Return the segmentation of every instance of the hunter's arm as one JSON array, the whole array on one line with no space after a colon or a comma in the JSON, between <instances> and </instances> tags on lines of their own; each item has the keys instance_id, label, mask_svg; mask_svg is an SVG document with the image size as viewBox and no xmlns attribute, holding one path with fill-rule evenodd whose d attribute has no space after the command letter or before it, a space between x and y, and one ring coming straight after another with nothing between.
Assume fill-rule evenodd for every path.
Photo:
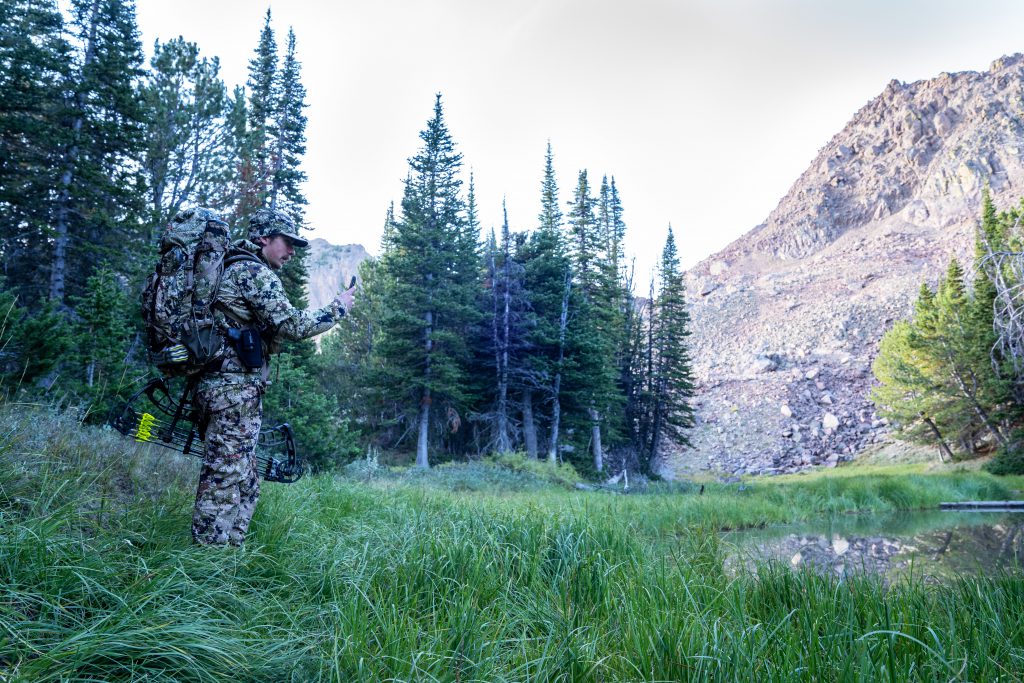
<instances>
[{"instance_id":1,"label":"hunter's arm","mask_svg":"<svg viewBox=\"0 0 1024 683\"><path fill-rule=\"evenodd\" d=\"M251 293L249 301L256 318L263 327L273 332L276 339L299 340L322 334L334 326L340 316L335 315L334 309L330 306L310 311L301 310L293 306L287 297L280 279L270 269L260 265L255 264L246 269L246 277L251 278L251 284L244 289Z\"/></svg>"}]
</instances>

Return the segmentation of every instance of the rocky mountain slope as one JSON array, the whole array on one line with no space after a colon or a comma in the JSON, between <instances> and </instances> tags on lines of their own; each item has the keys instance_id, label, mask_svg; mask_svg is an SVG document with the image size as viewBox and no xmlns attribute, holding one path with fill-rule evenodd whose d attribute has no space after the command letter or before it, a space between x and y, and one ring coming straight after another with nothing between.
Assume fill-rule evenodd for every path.
<instances>
[{"instance_id":1,"label":"rocky mountain slope","mask_svg":"<svg viewBox=\"0 0 1024 683\"><path fill-rule=\"evenodd\" d=\"M887 426L875 416L868 395L872 381L870 366L882 335L895 319L908 316L922 279L934 283L954 255L968 267L984 186L988 185L998 208L1019 203L1024 191L1024 54L996 60L988 71L948 74L909 84L892 81L881 94L866 104L822 150L764 223L688 272L698 393L698 420L693 449L669 454L664 465L668 476L704 468L725 473L790 472L815 464L833 464L886 437Z\"/></svg>"},{"instance_id":2,"label":"rocky mountain slope","mask_svg":"<svg viewBox=\"0 0 1024 683\"><path fill-rule=\"evenodd\" d=\"M322 239L318 238L310 241L306 262L309 277L307 285L307 294L311 308L317 308L325 305L332 300L337 293L346 288L352 277L357 275L359 264L370 256L364 247L358 244L344 245L333 245Z\"/></svg>"}]
</instances>

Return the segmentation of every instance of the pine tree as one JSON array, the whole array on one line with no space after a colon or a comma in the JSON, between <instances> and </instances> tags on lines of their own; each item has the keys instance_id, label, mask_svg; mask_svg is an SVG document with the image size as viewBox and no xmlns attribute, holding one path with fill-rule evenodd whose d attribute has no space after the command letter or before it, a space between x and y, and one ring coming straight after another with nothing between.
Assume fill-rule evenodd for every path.
<instances>
[{"instance_id":1,"label":"pine tree","mask_svg":"<svg viewBox=\"0 0 1024 683\"><path fill-rule=\"evenodd\" d=\"M268 205L284 212L292 218L300 228L304 226L304 215L307 202L302 188L307 178L301 167L302 158L306 150L305 128L307 121L304 110L307 106L305 99L306 91L301 82L301 67L296 54L296 39L293 30L289 29L287 46L282 68L277 72L274 89L273 124L270 130L273 142L271 185ZM305 286L308 276L304 250L299 250L283 269L281 275L288 296L296 306L303 307L307 305ZM312 350L312 345L305 343L306 351Z\"/></svg>"},{"instance_id":2,"label":"pine tree","mask_svg":"<svg viewBox=\"0 0 1024 683\"><path fill-rule=\"evenodd\" d=\"M465 394L464 369L470 356L464 336L476 320L475 299L478 256L476 242L465 228L465 205L461 197L458 174L462 161L444 121L440 95L435 100L434 114L420 134L423 146L410 161L410 174L405 185L401 218L396 222L391 249L380 257L388 281L380 339L377 345L386 390L403 399L407 416L413 420L417 435L416 466L429 468L432 431L453 434L461 427L462 407L473 399Z\"/></svg>"},{"instance_id":3,"label":"pine tree","mask_svg":"<svg viewBox=\"0 0 1024 683\"><path fill-rule=\"evenodd\" d=\"M892 422L905 438L927 442L934 440L950 460L954 457L945 437L935 422L935 416L941 411L942 397L935 390L930 378L929 363L915 343L915 333L912 321L900 320L882 336L879 346L879 351L872 368L878 383L872 390L871 397L882 415ZM917 300L921 302L930 299L932 294L924 284Z\"/></svg>"},{"instance_id":4,"label":"pine tree","mask_svg":"<svg viewBox=\"0 0 1024 683\"><path fill-rule=\"evenodd\" d=\"M883 339L874 369L881 384L872 395L882 414L896 421L907 437L920 440L936 440L944 450L950 451L949 443L955 444L961 452L972 453L979 441L988 438L1001 447L1009 445L1003 415L1011 399L1009 384L1000 380L994 369L989 355L994 343L991 302L984 276L977 281L979 288L972 296L965 286L962 268L954 258L934 293L924 284L915 305L913 320L890 329Z\"/></svg>"},{"instance_id":5,"label":"pine tree","mask_svg":"<svg viewBox=\"0 0 1024 683\"><path fill-rule=\"evenodd\" d=\"M225 117L229 103L225 86L219 77L219 60L200 57L197 45L178 38L165 43L156 42L143 93L149 123L145 132L146 147L143 163L149 186L149 209L150 243L156 239L158 230L176 213L187 204L219 207L216 202L224 200L221 188L224 166L230 163Z\"/></svg>"},{"instance_id":6,"label":"pine tree","mask_svg":"<svg viewBox=\"0 0 1024 683\"><path fill-rule=\"evenodd\" d=\"M59 184L59 168L66 144L66 129L61 125L65 109L64 86L71 77L72 48L64 36L64 19L53 0L13 0L0 4L0 260L0 265L7 276L7 285L23 305L33 306L49 292L48 268L52 253L49 243L53 205L53 188Z\"/></svg>"},{"instance_id":7,"label":"pine tree","mask_svg":"<svg viewBox=\"0 0 1024 683\"><path fill-rule=\"evenodd\" d=\"M683 447L690 444L687 432L694 424L694 413L689 400L695 395L688 344L690 319L685 300L685 285L672 230L670 225L659 269L660 290L652 311L652 346L653 364L650 385L649 438L641 455L641 468L648 473L655 472L659 448L664 437Z\"/></svg>"},{"instance_id":8,"label":"pine tree","mask_svg":"<svg viewBox=\"0 0 1024 683\"><path fill-rule=\"evenodd\" d=\"M606 249L607 244L595 214L598 204L590 194L587 172L583 170L579 173L578 183L567 219L572 247L573 273L579 300L568 332L573 371L566 379L567 396L573 400L573 415L577 417L577 424L588 427L593 470L601 473L604 468L604 443L618 437L623 401L617 382L619 374L616 359L624 326L620 317L619 282Z\"/></svg>"},{"instance_id":9,"label":"pine tree","mask_svg":"<svg viewBox=\"0 0 1024 683\"><path fill-rule=\"evenodd\" d=\"M570 263L561 231L563 218L559 207L558 190L553 164L553 152L548 142L541 185L541 208L538 218L538 228L531 233L520 254L524 268L524 295L530 306L527 340L531 350L526 362L527 380L524 384L523 404L530 406L531 417L536 420L539 413L547 413L548 435L545 457L554 464L559 459L562 427L563 380L571 291ZM541 411L534 411L534 392L541 398Z\"/></svg>"},{"instance_id":10,"label":"pine tree","mask_svg":"<svg viewBox=\"0 0 1024 683\"><path fill-rule=\"evenodd\" d=\"M242 173L245 183L240 190L240 202L244 208L240 215L249 215L255 210L264 206L269 190L273 168L270 149L277 75L278 58L276 38L271 23L271 11L268 7L254 55L249 62L247 122L242 164L247 169Z\"/></svg>"},{"instance_id":11,"label":"pine tree","mask_svg":"<svg viewBox=\"0 0 1024 683\"><path fill-rule=\"evenodd\" d=\"M78 318L74 326L75 372L78 380L83 386L81 393L91 401L91 414L97 419L104 419L120 391L131 383L126 374L130 370L129 355L134 333L130 300L115 272L104 265L88 278L84 295L75 300L75 308Z\"/></svg>"},{"instance_id":12,"label":"pine tree","mask_svg":"<svg viewBox=\"0 0 1024 683\"><path fill-rule=\"evenodd\" d=\"M80 52L67 87L71 94L63 118L66 144L59 165L61 170L53 206L53 249L50 261L49 297L62 306L67 292L80 293L95 264L107 258L123 257L141 248L142 180L139 170L143 143L144 112L138 85L142 72L142 56L133 4L127 0L72 0L72 22Z\"/></svg>"},{"instance_id":13,"label":"pine tree","mask_svg":"<svg viewBox=\"0 0 1024 683\"><path fill-rule=\"evenodd\" d=\"M517 256L521 249L521 238L513 235L509 227L507 210L503 204L503 220L500 244L492 233L486 248L488 254L487 277L491 295L490 310L491 332L488 346L492 349L495 381L493 385L494 449L499 453L512 451L518 441L514 433L512 412L515 394L520 394L531 382L530 372L525 357L529 347L528 330L533 323L526 311L529 306L523 287L524 269ZM536 433L523 437L531 441L532 457L537 455Z\"/></svg>"}]
</instances>

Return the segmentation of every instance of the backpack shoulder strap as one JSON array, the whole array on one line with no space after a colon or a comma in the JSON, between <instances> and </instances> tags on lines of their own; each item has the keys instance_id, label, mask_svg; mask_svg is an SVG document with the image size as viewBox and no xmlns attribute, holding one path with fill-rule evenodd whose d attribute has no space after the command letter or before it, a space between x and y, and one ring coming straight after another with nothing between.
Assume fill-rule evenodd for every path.
<instances>
[{"instance_id":1,"label":"backpack shoulder strap","mask_svg":"<svg viewBox=\"0 0 1024 683\"><path fill-rule=\"evenodd\" d=\"M231 249L228 253L224 261L224 265L225 269L230 266L242 262L252 262L260 264L265 264L258 256L246 251L237 249Z\"/></svg>"},{"instance_id":2,"label":"backpack shoulder strap","mask_svg":"<svg viewBox=\"0 0 1024 683\"><path fill-rule=\"evenodd\" d=\"M244 263L248 262L266 265L260 258L250 252L244 250L231 248L225 258L223 264L225 273L229 267L238 263ZM241 320L226 306L220 300L215 300L213 306L236 324L246 324Z\"/></svg>"}]
</instances>

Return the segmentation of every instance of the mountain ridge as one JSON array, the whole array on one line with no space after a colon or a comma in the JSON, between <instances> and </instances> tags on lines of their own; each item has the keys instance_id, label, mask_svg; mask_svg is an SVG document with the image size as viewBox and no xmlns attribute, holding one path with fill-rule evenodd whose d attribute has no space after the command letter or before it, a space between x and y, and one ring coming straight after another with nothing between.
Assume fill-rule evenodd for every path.
<instances>
[{"instance_id":1,"label":"mountain ridge","mask_svg":"<svg viewBox=\"0 0 1024 683\"><path fill-rule=\"evenodd\" d=\"M872 382L870 367L880 338L894 320L908 316L922 280L934 282L953 256L968 266L984 187L989 187L998 208L1018 203L1024 191L1024 54L997 58L987 71L948 73L907 84L895 80L854 114L848 123L826 143L764 222L687 272L692 319L697 418L693 450L668 452L664 472L670 476L708 469L725 473L789 472L848 459L867 446L887 439L887 425L876 416L867 396Z\"/></svg>"}]
</instances>

